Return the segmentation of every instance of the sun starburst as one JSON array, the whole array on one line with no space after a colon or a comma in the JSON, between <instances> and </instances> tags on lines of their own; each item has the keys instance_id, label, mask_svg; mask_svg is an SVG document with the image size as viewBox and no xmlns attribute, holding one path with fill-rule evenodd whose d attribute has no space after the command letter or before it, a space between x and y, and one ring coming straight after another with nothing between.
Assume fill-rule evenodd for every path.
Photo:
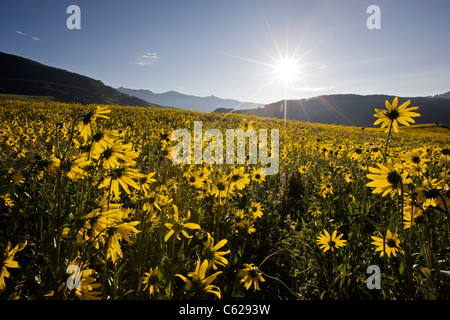
<instances>
[{"instance_id":1,"label":"sun starburst","mask_svg":"<svg viewBox=\"0 0 450 320\"><path fill-rule=\"evenodd\" d=\"M275 78L283 82L287 83L291 83L296 80L299 80L300 68L299 61L295 60L293 56L288 58L282 58L277 60L273 66L273 71Z\"/></svg>"}]
</instances>

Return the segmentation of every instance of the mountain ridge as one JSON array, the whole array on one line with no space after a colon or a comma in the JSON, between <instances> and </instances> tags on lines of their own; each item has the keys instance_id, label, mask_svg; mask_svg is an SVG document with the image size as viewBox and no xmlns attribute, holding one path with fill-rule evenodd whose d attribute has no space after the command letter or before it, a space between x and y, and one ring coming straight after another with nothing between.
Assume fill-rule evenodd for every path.
<instances>
[{"instance_id":1,"label":"mountain ridge","mask_svg":"<svg viewBox=\"0 0 450 320\"><path fill-rule=\"evenodd\" d=\"M450 91L442 94L440 94L434 95L433 98L445 98L450 99Z\"/></svg>"},{"instance_id":2,"label":"mountain ridge","mask_svg":"<svg viewBox=\"0 0 450 320\"><path fill-rule=\"evenodd\" d=\"M122 87L120 87L116 90L130 95L135 96L146 101L160 105L173 107L181 109L196 110L196 111L211 112L218 108L236 108L243 109L263 107L265 105L261 103L261 104L249 102L243 102L233 99L225 99L217 97L213 95L202 97L191 95L181 93L173 90L161 93L154 93L153 91L146 89L133 89Z\"/></svg>"},{"instance_id":3,"label":"mountain ridge","mask_svg":"<svg viewBox=\"0 0 450 320\"><path fill-rule=\"evenodd\" d=\"M0 52L0 93L7 94L50 96L57 101L72 103L97 104L113 104L134 106L159 107L155 104L150 103L144 100L124 94L113 88L104 84L100 81L69 71L49 66L30 59L2 52Z\"/></svg>"},{"instance_id":4,"label":"mountain ridge","mask_svg":"<svg viewBox=\"0 0 450 320\"><path fill-rule=\"evenodd\" d=\"M375 112L374 108L384 109L386 99L391 103L396 96L390 95L377 94L369 95L347 94L335 94L333 95L324 95L307 99L289 100L282 100L265 105L264 108L258 109L237 110L227 109L216 109L215 112L227 113L230 112L266 117L283 118L311 122L352 126L372 127L375 120L373 116ZM420 106L418 111L422 117L413 118L417 124L432 123L441 123L446 125L450 125L450 99L445 98L423 97L399 97L399 105L411 99L411 106Z\"/></svg>"}]
</instances>

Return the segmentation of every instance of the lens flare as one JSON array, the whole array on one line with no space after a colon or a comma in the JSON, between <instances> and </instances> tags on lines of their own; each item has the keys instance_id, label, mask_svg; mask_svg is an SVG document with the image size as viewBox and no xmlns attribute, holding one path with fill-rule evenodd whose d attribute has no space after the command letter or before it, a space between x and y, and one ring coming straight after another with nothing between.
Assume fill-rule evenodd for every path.
<instances>
[{"instance_id":1,"label":"lens flare","mask_svg":"<svg viewBox=\"0 0 450 320\"><path fill-rule=\"evenodd\" d=\"M281 59L279 60L273 65L275 77L279 80L288 83L286 82L291 82L299 79L300 67L297 61L296 61L292 58L284 58L286 59Z\"/></svg>"}]
</instances>

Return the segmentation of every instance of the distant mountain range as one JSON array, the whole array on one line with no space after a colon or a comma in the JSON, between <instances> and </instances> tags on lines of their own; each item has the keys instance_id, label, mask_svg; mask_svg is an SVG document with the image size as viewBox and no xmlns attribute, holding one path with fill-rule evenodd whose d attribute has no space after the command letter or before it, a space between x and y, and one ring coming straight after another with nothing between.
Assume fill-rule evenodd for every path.
<instances>
[{"instance_id":1,"label":"distant mountain range","mask_svg":"<svg viewBox=\"0 0 450 320\"><path fill-rule=\"evenodd\" d=\"M367 95L345 94L338 94L334 95L325 95L308 99L280 101L266 105L264 108L244 110L220 109L214 111L226 113L230 112L260 116L261 117L270 117L292 119L318 123L372 127L375 119L373 116L375 108L384 109L386 100L392 102L395 96L385 95ZM411 100L410 106L419 106L418 111L422 117L414 118L417 124L428 123L440 123L446 125L450 125L450 99L444 98L448 93L435 97L399 97L399 104Z\"/></svg>"},{"instance_id":2,"label":"distant mountain range","mask_svg":"<svg viewBox=\"0 0 450 320\"><path fill-rule=\"evenodd\" d=\"M450 91L448 92L446 92L446 93L433 96L435 98L445 98L450 99Z\"/></svg>"},{"instance_id":3,"label":"distant mountain range","mask_svg":"<svg viewBox=\"0 0 450 320\"><path fill-rule=\"evenodd\" d=\"M123 93L134 96L147 101L153 103L163 106L168 106L176 108L200 111L205 112L211 112L218 108L246 109L264 107L264 104L260 104L247 102L241 102L237 100L229 99L224 99L213 96L203 97L183 94L175 91L170 91L163 93L155 93L149 90L141 89L132 89L121 87L117 90Z\"/></svg>"},{"instance_id":4,"label":"distant mountain range","mask_svg":"<svg viewBox=\"0 0 450 320\"><path fill-rule=\"evenodd\" d=\"M158 106L141 99L124 94L113 88L105 85L100 81L81 75L64 70L44 65L40 63L21 57L0 52L0 93L7 94L29 95L36 96L50 96L57 101L72 103L77 102L85 104L111 104L135 106L158 107Z\"/></svg>"}]
</instances>

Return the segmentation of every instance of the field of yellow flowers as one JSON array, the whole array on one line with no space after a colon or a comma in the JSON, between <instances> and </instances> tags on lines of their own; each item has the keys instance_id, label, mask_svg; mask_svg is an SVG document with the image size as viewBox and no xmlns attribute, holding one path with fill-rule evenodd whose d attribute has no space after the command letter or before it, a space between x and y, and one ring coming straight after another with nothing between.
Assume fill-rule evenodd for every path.
<instances>
[{"instance_id":1,"label":"field of yellow flowers","mask_svg":"<svg viewBox=\"0 0 450 320\"><path fill-rule=\"evenodd\" d=\"M384 106L374 106L374 122L382 128L345 127L230 114L203 113L169 109L70 104L40 101L2 100L0 106L0 299L311 299L448 299L450 295L450 172L449 129L432 125L410 126L421 110L395 98ZM279 173L263 177L260 165L194 165L175 165L171 159L171 133L177 128L192 130L194 121L202 121L204 129L279 129ZM378 267L382 278L373 279L368 271Z\"/></svg>"}]
</instances>

